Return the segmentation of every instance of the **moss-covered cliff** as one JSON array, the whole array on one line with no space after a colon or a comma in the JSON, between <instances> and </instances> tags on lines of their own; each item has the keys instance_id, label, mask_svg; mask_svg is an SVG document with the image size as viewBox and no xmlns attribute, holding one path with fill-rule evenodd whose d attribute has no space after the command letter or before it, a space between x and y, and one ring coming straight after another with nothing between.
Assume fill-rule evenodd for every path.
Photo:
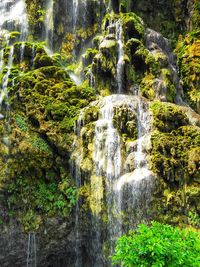
<instances>
[{"instance_id":1,"label":"moss-covered cliff","mask_svg":"<svg viewBox=\"0 0 200 267\"><path fill-rule=\"evenodd\" d=\"M200 67L199 14L200 4L198 0L162 1L115 1L67 1L63 0L45 1L33 1L25 0L28 23L13 15L13 21L8 15L14 3L9 6L1 28L0 39L1 52L0 56L1 82L0 109L0 231L3 238L0 242L0 249L9 242L14 254L7 245L0 257L0 266L24 266L26 259L18 251L27 249L23 241L28 233L36 232L44 248L38 257L38 266L75 266L82 267L76 261L77 255L81 254L84 267L101 267L101 260L93 252L97 249L103 251L102 255L105 266L110 266L109 257L114 236L119 227L125 232L143 220L148 223L152 219L182 226L200 227L200 92L199 73ZM14 249L15 229L19 246ZM51 15L52 26L48 24L47 14ZM149 179L143 179L144 171ZM4 6L0 4L0 11L4 10ZM109 135L114 139L112 143L109 139ZM48 9L50 2L53 9ZM8 232L12 233L9 241Z\"/></svg>"}]
</instances>

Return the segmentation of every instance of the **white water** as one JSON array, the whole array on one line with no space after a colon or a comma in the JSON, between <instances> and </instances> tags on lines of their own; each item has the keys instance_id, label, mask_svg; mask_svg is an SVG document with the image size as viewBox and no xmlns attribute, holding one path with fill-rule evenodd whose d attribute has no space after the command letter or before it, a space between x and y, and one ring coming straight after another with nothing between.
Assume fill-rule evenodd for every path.
<instances>
[{"instance_id":1,"label":"white water","mask_svg":"<svg viewBox=\"0 0 200 267\"><path fill-rule=\"evenodd\" d=\"M113 117L114 115L113 104L117 96L110 96L105 98L100 109L100 119L96 123L95 130L94 145L95 149L93 154L93 158L96 168L96 175L100 177L106 177L105 184L106 182L106 192L107 218L109 240L113 243L116 239L121 233L121 221L119 218L121 211L121 205L120 196L114 192L113 187L114 184L119 177L121 173L121 162L122 164L121 155L120 137L113 124ZM111 249L110 253L114 252L112 244L110 248ZM100 230L96 229L97 233ZM96 202L99 202L98 198Z\"/></svg>"},{"instance_id":2,"label":"white water","mask_svg":"<svg viewBox=\"0 0 200 267\"><path fill-rule=\"evenodd\" d=\"M83 151L82 152L82 146L80 146L80 142L82 141L81 132L81 128L83 125L83 112L81 112L74 128L74 132L78 139L74 140L73 147L74 151L77 147L81 148L81 149L77 155L77 153L73 154L72 153L71 162L72 163L71 174L73 176L75 176L75 180L76 186L78 189L80 188L82 183L81 174L81 169L80 167L82 159ZM81 224L80 209L80 205L78 200L76 204L75 223L75 233L76 237L75 248L76 259L75 263L75 267L81 267L82 265L82 251L81 246L82 242L80 226Z\"/></svg>"},{"instance_id":3,"label":"white water","mask_svg":"<svg viewBox=\"0 0 200 267\"><path fill-rule=\"evenodd\" d=\"M94 145L93 160L95 164L96 174L97 177L105 177L105 183L106 187L104 192L106 200L107 212L107 226L110 245L110 256L114 251L114 245L116 240L123 232L123 213L135 212L138 213L135 218L130 217L130 227L144 220L148 217L148 211L151 198L151 193L153 185L154 177L152 173L148 168L147 159L147 153L145 149L148 145L150 140L151 122L151 117L148 104L138 96L133 97L119 94L121 95L112 95L100 100L100 117L97 121L95 127ZM122 150L120 136L117 130L113 125L114 109L121 106L121 105L137 114L137 131L138 137L135 143L135 148L133 152L134 156L134 162L135 168L133 172L129 173L125 170L123 165ZM96 224L96 233L101 236L100 224ZM102 197L100 200L98 194L96 200L97 206L102 204ZM102 241L101 240L100 237L98 241L96 238L93 242L96 242L96 247L102 247L97 243ZM97 264L93 266L102 266Z\"/></svg>"},{"instance_id":4,"label":"white water","mask_svg":"<svg viewBox=\"0 0 200 267\"><path fill-rule=\"evenodd\" d=\"M76 30L78 25L78 21L81 15L82 21L82 26L83 28L86 22L86 18L87 4L87 0L73 0L73 19L72 24L73 32L76 36Z\"/></svg>"},{"instance_id":5,"label":"white water","mask_svg":"<svg viewBox=\"0 0 200 267\"><path fill-rule=\"evenodd\" d=\"M150 141L151 122L151 118L150 114L148 110L148 105L138 97L137 100L137 129L138 137L136 141L136 151L134 152L135 170L131 173L127 173L121 177L120 178L115 185L115 190L118 191L122 190L124 185L128 183L131 184L129 183L139 182L144 179L148 179L152 178L152 173L148 168L147 160L146 157L146 153L144 150L147 145ZM134 106L131 107L134 109Z\"/></svg>"},{"instance_id":6,"label":"white water","mask_svg":"<svg viewBox=\"0 0 200 267\"><path fill-rule=\"evenodd\" d=\"M32 68L34 68L34 60L36 53L35 44L33 44L32 47L32 59L31 64L32 62Z\"/></svg>"},{"instance_id":7,"label":"white water","mask_svg":"<svg viewBox=\"0 0 200 267\"><path fill-rule=\"evenodd\" d=\"M77 0L73 0L73 32L75 33L76 28L77 24L78 13L78 9L79 1Z\"/></svg>"},{"instance_id":8,"label":"white water","mask_svg":"<svg viewBox=\"0 0 200 267\"><path fill-rule=\"evenodd\" d=\"M116 39L118 43L118 54L117 71L117 77L118 93L122 93L123 89L123 82L124 64L124 58L123 41L123 32L121 19L119 19L116 23Z\"/></svg>"},{"instance_id":9,"label":"white water","mask_svg":"<svg viewBox=\"0 0 200 267\"><path fill-rule=\"evenodd\" d=\"M26 267L36 267L37 265L37 253L36 238L36 234L34 233L29 233L28 236L28 241L27 252L27 256Z\"/></svg>"},{"instance_id":10,"label":"white water","mask_svg":"<svg viewBox=\"0 0 200 267\"><path fill-rule=\"evenodd\" d=\"M95 77L92 71L92 65L89 71L89 85L90 87L94 87L95 85Z\"/></svg>"},{"instance_id":11,"label":"white water","mask_svg":"<svg viewBox=\"0 0 200 267\"><path fill-rule=\"evenodd\" d=\"M47 0L45 11L46 12L45 15L44 23L45 27L45 33L46 51L49 53L47 54L52 54L53 46L53 37L54 25L54 21L53 14L54 16L53 9L54 7L53 0Z\"/></svg>"},{"instance_id":12,"label":"white water","mask_svg":"<svg viewBox=\"0 0 200 267\"><path fill-rule=\"evenodd\" d=\"M1 1L0 2L0 37L5 40L6 45L8 46L10 41L10 33L14 31L16 31L20 32L20 41L22 41L22 43L20 51L20 61L22 61L24 56L24 49L25 45L24 41L27 39L28 35L28 19L26 11L25 1L23 0L14 1L12 0L3 0ZM3 63L3 49L1 52L0 69L0 71L2 71ZM4 88L2 92L1 93L1 97L0 101L2 101L2 97L4 97ZM4 80L4 85L1 85L4 87L6 86Z\"/></svg>"},{"instance_id":13,"label":"white water","mask_svg":"<svg viewBox=\"0 0 200 267\"><path fill-rule=\"evenodd\" d=\"M24 58L24 52L25 46L25 42L23 42L21 43L20 54L20 62L21 64Z\"/></svg>"},{"instance_id":14,"label":"white water","mask_svg":"<svg viewBox=\"0 0 200 267\"><path fill-rule=\"evenodd\" d=\"M121 171L121 163L120 142L120 138L116 130L113 125L113 115L114 117L113 108L113 104L112 99L114 97L110 96L103 99L105 100L100 110L101 118L96 122L95 131L95 149L93 157L96 167L96 174L101 175L106 174L107 177L114 178L119 176Z\"/></svg>"},{"instance_id":15,"label":"white water","mask_svg":"<svg viewBox=\"0 0 200 267\"><path fill-rule=\"evenodd\" d=\"M81 79L80 75L74 74L76 73L69 72L69 75L72 80L73 80L76 85L80 85L82 83L82 79Z\"/></svg>"},{"instance_id":16,"label":"white water","mask_svg":"<svg viewBox=\"0 0 200 267\"><path fill-rule=\"evenodd\" d=\"M1 31L0 35L4 35L5 37L6 31L19 31L21 34L21 38L19 38L23 41L27 38L28 32L28 22L25 4L25 0L14 1L2 0L0 3L0 27Z\"/></svg>"}]
</instances>

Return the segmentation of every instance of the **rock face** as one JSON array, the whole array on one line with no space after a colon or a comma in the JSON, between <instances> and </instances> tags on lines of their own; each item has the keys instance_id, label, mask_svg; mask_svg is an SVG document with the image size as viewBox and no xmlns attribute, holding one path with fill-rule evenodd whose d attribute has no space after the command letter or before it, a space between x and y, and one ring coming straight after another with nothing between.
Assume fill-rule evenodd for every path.
<instances>
[{"instance_id":1,"label":"rock face","mask_svg":"<svg viewBox=\"0 0 200 267\"><path fill-rule=\"evenodd\" d=\"M143 221L148 223L152 220L183 226L200 227L199 184L200 141L199 52L199 1L133 1L59 0L53 1L27 0L5 1L0 4L0 79L1 83L0 100L0 267L36 267L111 267L110 257L113 253L116 239Z\"/></svg>"}]
</instances>

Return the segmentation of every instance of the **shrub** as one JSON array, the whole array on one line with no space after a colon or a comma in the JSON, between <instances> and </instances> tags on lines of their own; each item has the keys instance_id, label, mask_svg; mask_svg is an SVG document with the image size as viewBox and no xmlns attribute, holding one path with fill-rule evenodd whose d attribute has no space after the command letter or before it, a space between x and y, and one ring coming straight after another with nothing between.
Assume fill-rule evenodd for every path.
<instances>
[{"instance_id":1,"label":"shrub","mask_svg":"<svg viewBox=\"0 0 200 267\"><path fill-rule=\"evenodd\" d=\"M177 227L173 227L169 225L165 225L157 222L152 222L152 225L149 227L143 224L139 225L135 231L129 233L128 235L124 235L118 239L116 247L116 251L112 258L114 264L120 264L120 266L129 267L164 267L177 267L181 266L188 267L200 267L200 236L198 232L195 232L190 229L180 229Z\"/></svg>"}]
</instances>

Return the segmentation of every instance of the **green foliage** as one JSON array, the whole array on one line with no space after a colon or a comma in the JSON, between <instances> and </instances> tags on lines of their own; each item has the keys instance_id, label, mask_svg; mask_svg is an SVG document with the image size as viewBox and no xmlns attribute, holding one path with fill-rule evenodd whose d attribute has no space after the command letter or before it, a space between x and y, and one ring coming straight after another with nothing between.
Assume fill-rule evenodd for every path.
<instances>
[{"instance_id":1,"label":"green foliage","mask_svg":"<svg viewBox=\"0 0 200 267\"><path fill-rule=\"evenodd\" d=\"M31 144L33 147L41 151L48 152L50 151L50 149L47 143L42 138L38 137L36 139L35 137Z\"/></svg>"},{"instance_id":2,"label":"green foliage","mask_svg":"<svg viewBox=\"0 0 200 267\"><path fill-rule=\"evenodd\" d=\"M156 101L151 104L151 109L153 113L153 125L159 130L163 132L171 132L171 131L176 129L181 126L187 125L189 122L186 116L182 110L181 109L181 108L173 104L169 103L164 103L157 101Z\"/></svg>"},{"instance_id":3,"label":"green foliage","mask_svg":"<svg viewBox=\"0 0 200 267\"><path fill-rule=\"evenodd\" d=\"M195 227L200 227L200 216L195 212L190 211L188 215L189 215L189 223Z\"/></svg>"},{"instance_id":4,"label":"green foliage","mask_svg":"<svg viewBox=\"0 0 200 267\"><path fill-rule=\"evenodd\" d=\"M27 125L24 118L22 116L18 115L16 115L16 118L15 118L17 126L23 131L26 132L28 129Z\"/></svg>"},{"instance_id":5,"label":"green foliage","mask_svg":"<svg viewBox=\"0 0 200 267\"><path fill-rule=\"evenodd\" d=\"M186 267L200 267L200 243L199 234L191 230L187 229L182 230L177 227L173 227L169 225L165 225L157 222L152 222L152 225L149 227L143 224L139 225L139 227L128 235L125 235L118 239L116 248L116 252L112 258L114 264L119 264L125 267Z\"/></svg>"},{"instance_id":6,"label":"green foliage","mask_svg":"<svg viewBox=\"0 0 200 267\"><path fill-rule=\"evenodd\" d=\"M15 206L15 210L19 210L19 216L25 230L34 230L38 228L42 222L46 217L58 215L61 216L67 216L71 210L72 207L76 204L77 198L77 189L71 185L69 180L66 176L59 184L57 181L52 181L38 180L24 176L17 176L14 182L9 181L9 183L7 186L8 197L7 202L11 209Z\"/></svg>"},{"instance_id":7,"label":"green foliage","mask_svg":"<svg viewBox=\"0 0 200 267\"><path fill-rule=\"evenodd\" d=\"M199 40L200 34L199 28L198 30L194 30L188 33L184 38L180 37L178 42L177 45L176 50L178 57L178 62L180 71L180 75L182 79L183 85L183 89L185 93L185 96L187 100L190 105L194 109L199 113L200 113L199 102L200 104L200 44Z\"/></svg>"},{"instance_id":8,"label":"green foliage","mask_svg":"<svg viewBox=\"0 0 200 267\"><path fill-rule=\"evenodd\" d=\"M132 13L127 13L123 14L122 18L123 24L124 29L126 36L129 36L129 38L138 37L143 38L144 36L144 25L142 19L136 15L137 14L130 12Z\"/></svg>"}]
</instances>

